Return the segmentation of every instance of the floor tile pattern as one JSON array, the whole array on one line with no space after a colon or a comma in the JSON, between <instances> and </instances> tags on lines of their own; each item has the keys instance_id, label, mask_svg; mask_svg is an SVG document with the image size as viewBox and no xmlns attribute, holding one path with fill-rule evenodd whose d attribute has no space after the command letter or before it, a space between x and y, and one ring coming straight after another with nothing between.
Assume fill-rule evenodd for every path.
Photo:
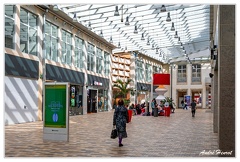
<instances>
[{"instance_id":1,"label":"floor tile pattern","mask_svg":"<svg viewBox=\"0 0 240 162\"><path fill-rule=\"evenodd\" d=\"M84 115L70 116L69 142L43 141L42 134L42 121L5 126L5 157L206 157L217 156L215 155L202 155L201 152L213 151L218 149L217 138L217 134L213 132L213 115L209 110L203 109L198 109L194 118L191 115L190 110L177 109L170 117L161 116L157 117L149 116L133 116L131 122L127 124L128 138L124 139L123 140L124 147L118 147L118 139L111 139L110 136L112 125L113 111L95 113Z\"/></svg>"}]
</instances>

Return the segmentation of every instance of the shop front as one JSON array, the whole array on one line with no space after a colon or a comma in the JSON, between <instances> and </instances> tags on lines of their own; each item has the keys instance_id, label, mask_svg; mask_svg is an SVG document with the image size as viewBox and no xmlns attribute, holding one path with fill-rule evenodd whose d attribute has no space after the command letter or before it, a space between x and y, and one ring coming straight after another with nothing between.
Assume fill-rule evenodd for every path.
<instances>
[{"instance_id":1,"label":"shop front","mask_svg":"<svg viewBox=\"0 0 240 162\"><path fill-rule=\"evenodd\" d=\"M46 64L46 81L51 82L66 82L70 83L69 88L69 115L82 115L83 113L83 91L84 77L84 73L77 71L72 70L57 66L49 64Z\"/></svg>"},{"instance_id":2,"label":"shop front","mask_svg":"<svg viewBox=\"0 0 240 162\"><path fill-rule=\"evenodd\" d=\"M141 83L137 82L137 103L140 104L144 103L145 101L146 105L148 101L149 102L150 95L151 89L151 84Z\"/></svg>"},{"instance_id":3,"label":"shop front","mask_svg":"<svg viewBox=\"0 0 240 162\"><path fill-rule=\"evenodd\" d=\"M87 112L90 113L94 113L108 111L108 97L109 83L109 79L96 76L88 74L88 78L87 95Z\"/></svg>"}]
</instances>

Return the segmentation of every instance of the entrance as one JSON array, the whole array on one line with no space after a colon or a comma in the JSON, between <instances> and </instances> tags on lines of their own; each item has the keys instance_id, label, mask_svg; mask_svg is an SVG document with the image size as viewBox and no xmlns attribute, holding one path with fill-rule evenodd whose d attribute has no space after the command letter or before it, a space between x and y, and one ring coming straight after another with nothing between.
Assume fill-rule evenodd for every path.
<instances>
[{"instance_id":1,"label":"entrance","mask_svg":"<svg viewBox=\"0 0 240 162\"><path fill-rule=\"evenodd\" d=\"M87 112L90 113L97 113L97 90L89 89L87 91L88 96L87 94L87 104L88 102L87 107Z\"/></svg>"},{"instance_id":2,"label":"entrance","mask_svg":"<svg viewBox=\"0 0 240 162\"><path fill-rule=\"evenodd\" d=\"M183 106L181 102L184 101L184 96L187 95L187 89L183 89L185 90L182 89L181 90L177 90L178 94L177 92L178 98L177 103L176 103L178 108L183 108L184 104Z\"/></svg>"}]
</instances>

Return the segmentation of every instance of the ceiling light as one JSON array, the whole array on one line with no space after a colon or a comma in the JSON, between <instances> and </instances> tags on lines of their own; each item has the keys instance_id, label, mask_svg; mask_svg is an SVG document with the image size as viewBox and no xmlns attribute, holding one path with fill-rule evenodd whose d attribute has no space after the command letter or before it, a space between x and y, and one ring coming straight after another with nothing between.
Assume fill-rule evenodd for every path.
<instances>
[{"instance_id":1,"label":"ceiling light","mask_svg":"<svg viewBox=\"0 0 240 162\"><path fill-rule=\"evenodd\" d=\"M141 40L145 40L144 35L144 33L142 33L142 35Z\"/></svg>"},{"instance_id":2,"label":"ceiling light","mask_svg":"<svg viewBox=\"0 0 240 162\"><path fill-rule=\"evenodd\" d=\"M160 50L159 58L160 57L162 57L162 54Z\"/></svg>"},{"instance_id":3,"label":"ceiling light","mask_svg":"<svg viewBox=\"0 0 240 162\"><path fill-rule=\"evenodd\" d=\"M182 48L183 52L185 52L185 48L184 47Z\"/></svg>"},{"instance_id":4,"label":"ceiling light","mask_svg":"<svg viewBox=\"0 0 240 162\"><path fill-rule=\"evenodd\" d=\"M172 24L171 31L175 31L174 22L172 22Z\"/></svg>"},{"instance_id":5,"label":"ceiling light","mask_svg":"<svg viewBox=\"0 0 240 162\"><path fill-rule=\"evenodd\" d=\"M54 11L59 11L60 10L58 6L59 5L54 5L53 8Z\"/></svg>"},{"instance_id":6,"label":"ceiling light","mask_svg":"<svg viewBox=\"0 0 240 162\"><path fill-rule=\"evenodd\" d=\"M150 45L150 42L148 37L147 45Z\"/></svg>"},{"instance_id":7,"label":"ceiling light","mask_svg":"<svg viewBox=\"0 0 240 162\"><path fill-rule=\"evenodd\" d=\"M113 40L111 35L110 38L109 43L113 43Z\"/></svg>"},{"instance_id":8,"label":"ceiling light","mask_svg":"<svg viewBox=\"0 0 240 162\"><path fill-rule=\"evenodd\" d=\"M165 5L162 5L161 10L161 12L166 12L166 9Z\"/></svg>"},{"instance_id":9,"label":"ceiling light","mask_svg":"<svg viewBox=\"0 0 240 162\"><path fill-rule=\"evenodd\" d=\"M120 50L121 47L120 42L118 42L118 47Z\"/></svg>"},{"instance_id":10,"label":"ceiling light","mask_svg":"<svg viewBox=\"0 0 240 162\"><path fill-rule=\"evenodd\" d=\"M127 15L125 25L130 25L129 21L129 17Z\"/></svg>"},{"instance_id":11,"label":"ceiling light","mask_svg":"<svg viewBox=\"0 0 240 162\"><path fill-rule=\"evenodd\" d=\"M77 19L77 17L76 13L74 13L73 22L78 22Z\"/></svg>"},{"instance_id":12,"label":"ceiling light","mask_svg":"<svg viewBox=\"0 0 240 162\"><path fill-rule=\"evenodd\" d=\"M91 24L90 20L88 24L88 29L91 30L92 30Z\"/></svg>"},{"instance_id":13,"label":"ceiling light","mask_svg":"<svg viewBox=\"0 0 240 162\"><path fill-rule=\"evenodd\" d=\"M178 35L176 30L175 33L174 38L178 38Z\"/></svg>"},{"instance_id":14,"label":"ceiling light","mask_svg":"<svg viewBox=\"0 0 240 162\"><path fill-rule=\"evenodd\" d=\"M156 49L155 48L153 43L152 46L152 50Z\"/></svg>"},{"instance_id":15,"label":"ceiling light","mask_svg":"<svg viewBox=\"0 0 240 162\"><path fill-rule=\"evenodd\" d=\"M181 42L180 37L178 37L178 42L180 45Z\"/></svg>"},{"instance_id":16,"label":"ceiling light","mask_svg":"<svg viewBox=\"0 0 240 162\"><path fill-rule=\"evenodd\" d=\"M182 49L183 48L183 44L181 42L180 44L180 48Z\"/></svg>"},{"instance_id":17,"label":"ceiling light","mask_svg":"<svg viewBox=\"0 0 240 162\"><path fill-rule=\"evenodd\" d=\"M158 48L156 48L156 54L158 54Z\"/></svg>"},{"instance_id":18,"label":"ceiling light","mask_svg":"<svg viewBox=\"0 0 240 162\"><path fill-rule=\"evenodd\" d=\"M169 22L171 21L170 12L168 12L167 16L166 21Z\"/></svg>"},{"instance_id":19,"label":"ceiling light","mask_svg":"<svg viewBox=\"0 0 240 162\"><path fill-rule=\"evenodd\" d=\"M119 16L118 6L116 6L115 9L114 16Z\"/></svg>"},{"instance_id":20,"label":"ceiling light","mask_svg":"<svg viewBox=\"0 0 240 162\"><path fill-rule=\"evenodd\" d=\"M138 34L137 27L137 25L135 25L134 32L134 34Z\"/></svg>"},{"instance_id":21,"label":"ceiling light","mask_svg":"<svg viewBox=\"0 0 240 162\"><path fill-rule=\"evenodd\" d=\"M101 29L99 36L100 35L102 37L103 37L103 33Z\"/></svg>"},{"instance_id":22,"label":"ceiling light","mask_svg":"<svg viewBox=\"0 0 240 162\"><path fill-rule=\"evenodd\" d=\"M124 52L127 53L128 51L127 50L127 46L125 46L125 48Z\"/></svg>"}]
</instances>

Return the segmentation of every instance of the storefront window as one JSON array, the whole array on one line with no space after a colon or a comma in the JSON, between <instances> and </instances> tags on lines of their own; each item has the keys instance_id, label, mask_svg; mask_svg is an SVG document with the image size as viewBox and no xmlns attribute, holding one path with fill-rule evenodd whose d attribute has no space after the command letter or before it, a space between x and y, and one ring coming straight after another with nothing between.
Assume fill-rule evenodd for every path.
<instances>
[{"instance_id":1,"label":"storefront window","mask_svg":"<svg viewBox=\"0 0 240 162\"><path fill-rule=\"evenodd\" d=\"M99 112L108 111L108 102L107 104L108 100L107 95L107 90L102 89L98 89L98 110Z\"/></svg>"},{"instance_id":2,"label":"storefront window","mask_svg":"<svg viewBox=\"0 0 240 162\"><path fill-rule=\"evenodd\" d=\"M37 55L37 16L33 14L22 8L20 10L20 47L22 52L27 53L34 55Z\"/></svg>"},{"instance_id":3,"label":"storefront window","mask_svg":"<svg viewBox=\"0 0 240 162\"><path fill-rule=\"evenodd\" d=\"M5 5L5 47L8 48L14 49L14 36L15 30L14 26L15 28L14 22L15 24L14 15L14 7L15 9L14 5Z\"/></svg>"},{"instance_id":4,"label":"storefront window","mask_svg":"<svg viewBox=\"0 0 240 162\"><path fill-rule=\"evenodd\" d=\"M58 27L54 25L49 22L46 22L45 27L45 37L46 53L46 58L50 60L56 61L57 63L58 52L57 47Z\"/></svg>"}]
</instances>

